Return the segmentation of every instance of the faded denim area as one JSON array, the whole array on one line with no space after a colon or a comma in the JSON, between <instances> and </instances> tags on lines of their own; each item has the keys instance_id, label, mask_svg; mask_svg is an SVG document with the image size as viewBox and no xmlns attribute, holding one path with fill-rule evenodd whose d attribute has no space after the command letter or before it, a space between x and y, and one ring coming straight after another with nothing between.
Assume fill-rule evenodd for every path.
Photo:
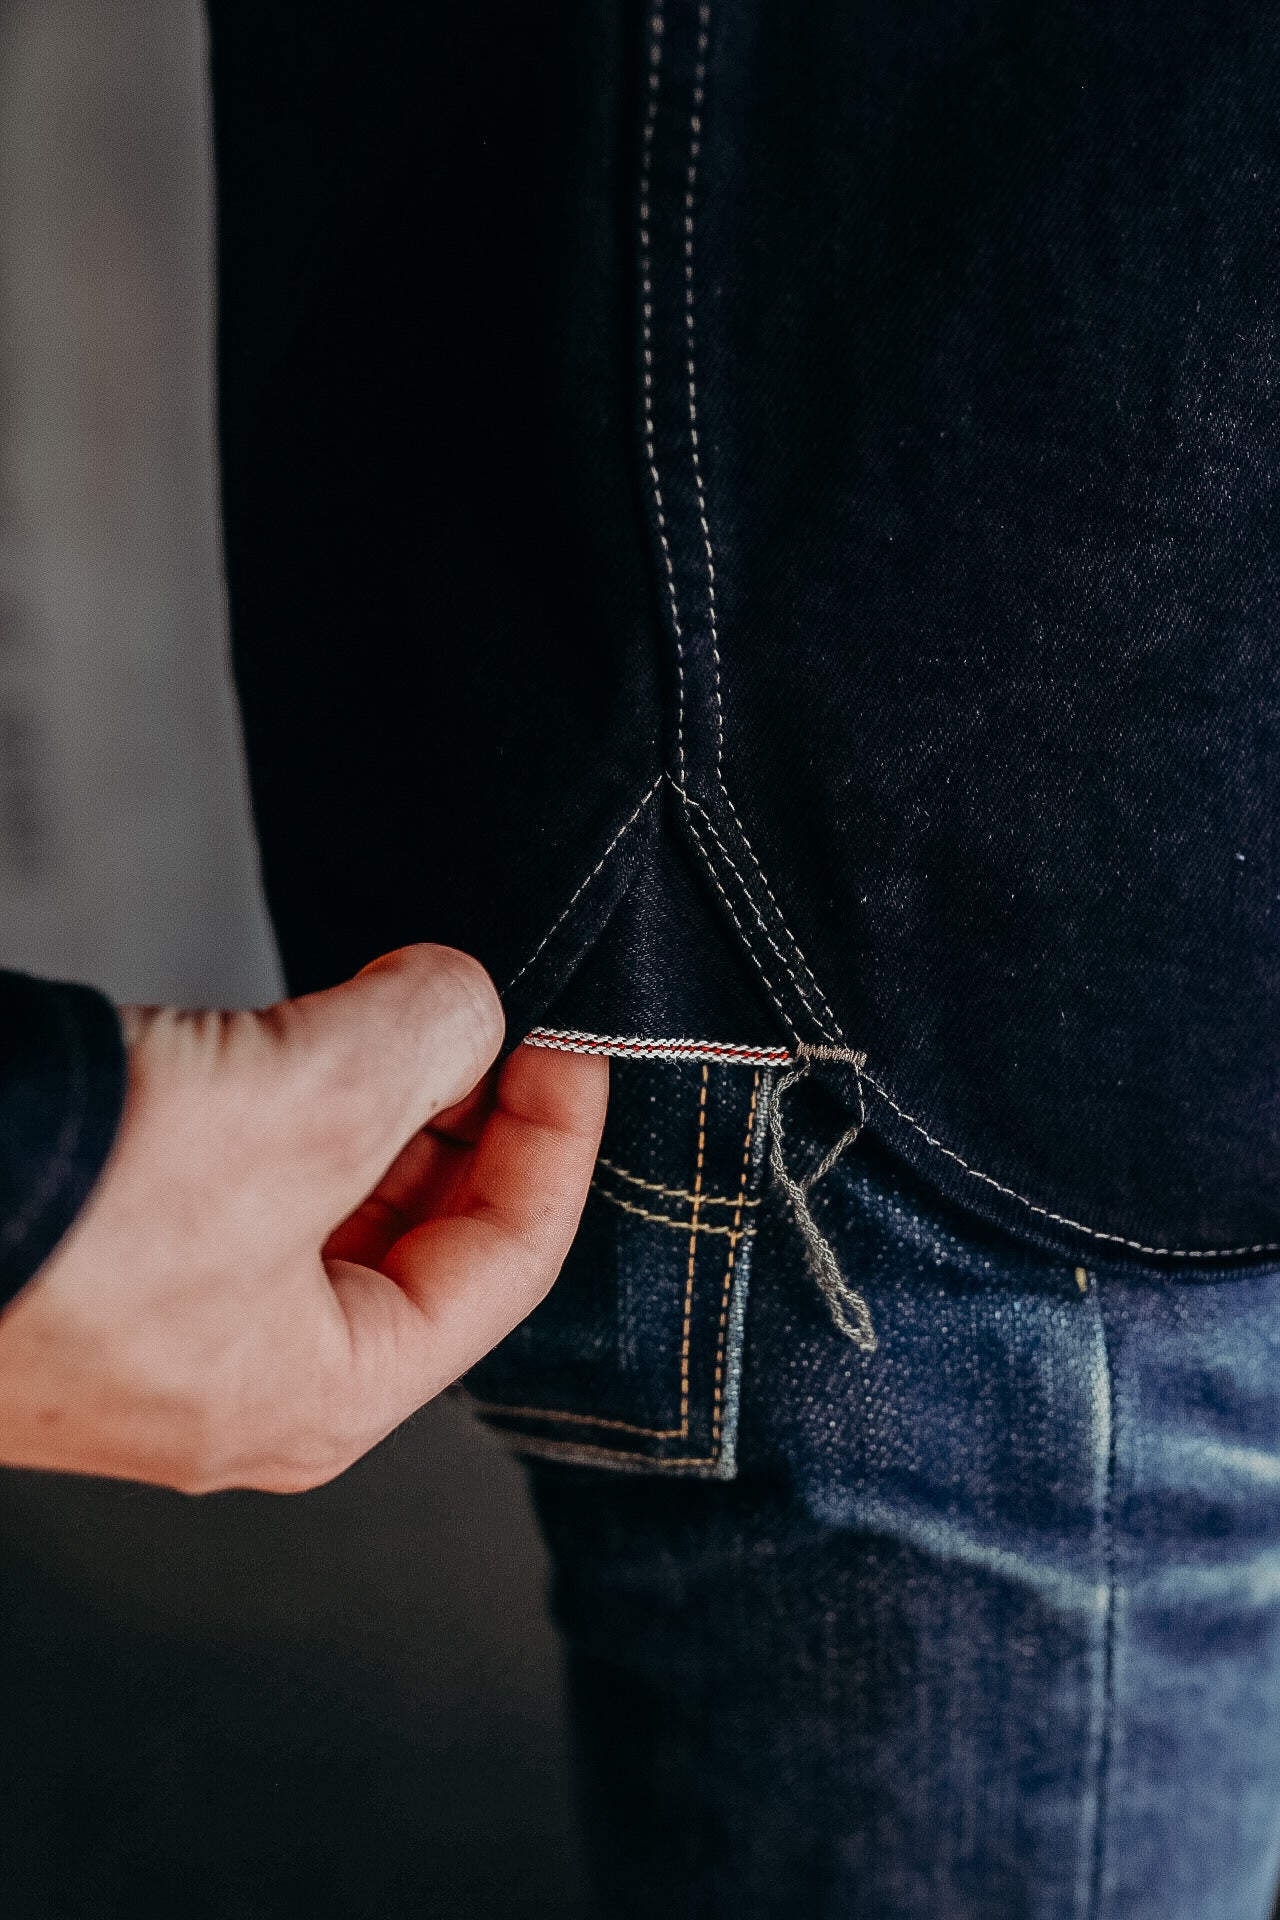
<instances>
[{"instance_id":1,"label":"faded denim area","mask_svg":"<svg viewBox=\"0 0 1280 1920\"><path fill-rule=\"evenodd\" d=\"M753 1216L730 1461L699 1467L708 1481L537 1464L535 1489L557 1565L556 1609L569 1641L603 1910L613 1915L992 1920L1267 1920L1280 1847L1280 1267L1177 1270L1110 1260L1085 1266L978 1226L935 1201L863 1134L810 1194L814 1217L870 1311L878 1346L865 1354L839 1333L805 1263L793 1214L768 1180ZM690 1217L675 1232L601 1197L625 1192L605 1169L563 1304L552 1298L480 1374L584 1415L594 1461L607 1418L671 1417ZM642 1130L667 1185L693 1191L699 1149L726 1172L742 1145L742 1100L717 1099L699 1127L701 1067L614 1066L633 1155ZM786 1151L797 1175L817 1163L852 1115L819 1085L786 1094ZM699 1279L693 1319L714 1317L724 1261L719 1249ZM522 1415L501 1422L527 1450L541 1450L547 1427ZM693 1390L708 1417L716 1379L704 1348ZM584 1287L596 1288L597 1318L583 1318ZM576 1356L565 1359L569 1305Z\"/></svg>"}]
</instances>

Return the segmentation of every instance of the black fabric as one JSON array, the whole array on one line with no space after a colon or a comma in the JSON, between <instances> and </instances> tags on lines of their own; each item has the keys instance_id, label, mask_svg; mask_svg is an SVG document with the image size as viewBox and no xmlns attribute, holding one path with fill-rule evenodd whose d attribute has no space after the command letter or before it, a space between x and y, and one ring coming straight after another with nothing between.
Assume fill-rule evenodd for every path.
<instances>
[{"instance_id":1,"label":"black fabric","mask_svg":"<svg viewBox=\"0 0 1280 1920\"><path fill-rule=\"evenodd\" d=\"M1280 380L1273 285L1280 242L1280 20L1257 3L934 0L913 6L581 2L546 18L514 5L422 11L321 1L255 10L213 0L211 15L220 203L222 444L233 624L269 893L293 984L321 985L396 942L434 936L476 950L508 992L513 1035L543 1016L621 1031L671 1015L731 1041L792 1039L863 1051L871 1126L935 1185L986 1216L1074 1246L1128 1242L1183 1258L1280 1244L1280 830L1277 826ZM654 996L653 941L666 939L670 1000Z\"/></svg>"},{"instance_id":2,"label":"black fabric","mask_svg":"<svg viewBox=\"0 0 1280 1920\"><path fill-rule=\"evenodd\" d=\"M268 9L210 7L219 192L221 441L233 635L268 891L293 987L331 984L383 949L428 936L476 949L504 980L541 939L554 889L569 893L659 771L659 642L652 630L640 475L633 459L629 232L634 169L633 84L610 10L583 3L551 32L532 10L279 5Z\"/></svg>"},{"instance_id":3,"label":"black fabric","mask_svg":"<svg viewBox=\"0 0 1280 1920\"><path fill-rule=\"evenodd\" d=\"M113 1144L123 1104L126 1078L124 1045L117 1013L107 998L90 988L36 980L18 973L0 972L0 1304L7 1303L45 1260L73 1220L97 1178Z\"/></svg>"}]
</instances>

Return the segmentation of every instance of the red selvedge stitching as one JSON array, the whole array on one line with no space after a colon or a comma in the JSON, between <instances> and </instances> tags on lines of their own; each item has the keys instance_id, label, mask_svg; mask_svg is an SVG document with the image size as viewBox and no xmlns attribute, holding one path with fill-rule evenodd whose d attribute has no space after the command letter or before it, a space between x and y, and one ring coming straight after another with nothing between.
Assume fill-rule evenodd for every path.
<instances>
[{"instance_id":1,"label":"red selvedge stitching","mask_svg":"<svg viewBox=\"0 0 1280 1920\"><path fill-rule=\"evenodd\" d=\"M864 1080L895 1114L929 1146L959 1166L968 1175L1045 1220L1098 1241L1157 1258L1206 1261L1280 1253L1280 1242L1266 1242L1218 1247L1185 1248L1156 1245L1094 1227L1043 1206L977 1168L937 1138L897 1102L885 1086L861 1064L865 1057L847 1048L803 1043L794 1049L741 1046L690 1040L627 1039L535 1028L526 1043L574 1052L607 1054L653 1060L706 1058L731 1063L783 1067L800 1058L828 1061L853 1067L861 1106Z\"/></svg>"},{"instance_id":2,"label":"red selvedge stitching","mask_svg":"<svg viewBox=\"0 0 1280 1920\"><path fill-rule=\"evenodd\" d=\"M786 1047L714 1042L696 1039L601 1035L582 1031L535 1027L525 1037L523 1044L575 1053L657 1060L699 1060L755 1066L787 1066L795 1059L792 1050Z\"/></svg>"}]
</instances>

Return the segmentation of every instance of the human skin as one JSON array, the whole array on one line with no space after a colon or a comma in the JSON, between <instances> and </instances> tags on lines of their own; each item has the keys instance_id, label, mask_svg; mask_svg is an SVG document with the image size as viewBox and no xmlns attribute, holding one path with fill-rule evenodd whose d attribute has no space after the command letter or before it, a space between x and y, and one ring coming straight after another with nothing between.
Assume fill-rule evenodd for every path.
<instances>
[{"instance_id":1,"label":"human skin","mask_svg":"<svg viewBox=\"0 0 1280 1920\"><path fill-rule=\"evenodd\" d=\"M297 1492L333 1478L465 1370L529 1313L550 1287L573 1237L591 1176L607 1103L607 1062L520 1047L496 1070L504 1020L491 981L476 961L445 947L414 946L386 956L343 985L254 1013L125 1009L129 1085L118 1138L96 1189L54 1254L0 1317L0 1463L151 1481L194 1493L234 1486Z\"/></svg>"}]
</instances>

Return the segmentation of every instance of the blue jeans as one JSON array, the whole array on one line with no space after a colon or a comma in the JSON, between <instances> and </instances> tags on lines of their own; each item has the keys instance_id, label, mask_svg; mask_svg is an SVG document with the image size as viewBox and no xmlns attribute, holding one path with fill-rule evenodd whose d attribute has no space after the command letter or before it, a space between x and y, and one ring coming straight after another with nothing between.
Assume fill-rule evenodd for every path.
<instances>
[{"instance_id":1,"label":"blue jeans","mask_svg":"<svg viewBox=\"0 0 1280 1920\"><path fill-rule=\"evenodd\" d=\"M550 1300L470 1377L487 1417L534 1460L535 1495L556 1566L556 1611L567 1639L590 1827L604 1911L611 1916L857 1916L889 1920L1267 1920L1280 1860L1280 1267L1161 1267L1109 1254L1086 1265L974 1223L927 1194L865 1135L849 1144L808 1196L814 1223L871 1316L873 1351L842 1334L816 1281L794 1211L769 1169L778 1070L711 1057L702 1063L615 1063L609 1130L580 1239ZM855 1074L795 1083L784 1094L786 1168L802 1177L858 1115Z\"/></svg>"}]
</instances>

